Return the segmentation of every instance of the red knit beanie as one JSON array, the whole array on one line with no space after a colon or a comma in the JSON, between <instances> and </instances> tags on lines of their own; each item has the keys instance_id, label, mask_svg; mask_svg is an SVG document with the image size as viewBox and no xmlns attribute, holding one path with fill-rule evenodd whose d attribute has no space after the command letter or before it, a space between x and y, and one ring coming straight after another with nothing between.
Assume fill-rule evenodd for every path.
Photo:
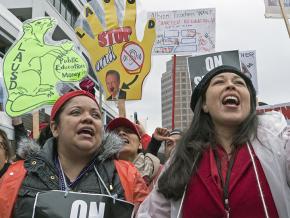
<instances>
[{"instance_id":1,"label":"red knit beanie","mask_svg":"<svg viewBox=\"0 0 290 218\"><path fill-rule=\"evenodd\" d=\"M82 95L86 96L90 98L95 101L98 107L99 107L99 105L95 98L95 96L88 92L83 90L74 90L76 91L72 91L65 94L58 99L53 106L53 107L51 111L50 121L54 120L55 116L59 110L62 106L64 104L69 100L74 97Z\"/></svg>"}]
</instances>

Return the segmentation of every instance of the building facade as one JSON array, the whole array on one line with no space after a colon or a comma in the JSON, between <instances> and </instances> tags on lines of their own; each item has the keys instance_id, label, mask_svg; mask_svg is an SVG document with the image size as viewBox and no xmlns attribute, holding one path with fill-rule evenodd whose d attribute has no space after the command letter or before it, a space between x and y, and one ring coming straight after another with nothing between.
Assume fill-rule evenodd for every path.
<instances>
[{"instance_id":1,"label":"building facade","mask_svg":"<svg viewBox=\"0 0 290 218\"><path fill-rule=\"evenodd\" d=\"M176 68L175 91L175 100L174 123L174 127L179 129L184 130L188 127L191 121L193 114L190 108L191 87L190 82L187 63L187 56L176 56ZM172 129L172 113L173 79L172 75L173 75L172 71L173 67L173 58L167 62L166 67L166 72L162 74L161 83L161 90L162 112L162 126L169 129Z\"/></svg>"},{"instance_id":2,"label":"building facade","mask_svg":"<svg viewBox=\"0 0 290 218\"><path fill-rule=\"evenodd\" d=\"M65 39L73 41L78 50L79 50L88 62L89 72L93 72L88 59L89 56L86 51L80 44L73 28L81 12L83 12L84 8L82 1L76 0L9 0L11 1L4 0L0 0L0 61L1 65L0 72L1 87L3 87L3 78L1 78L2 72L2 58L16 39L18 35L19 31L22 27L22 22L30 18L49 16L55 18L58 24L52 35L52 40L59 41ZM106 102L102 96L100 98L99 86L96 78L93 73L89 76L96 82L96 97L98 101L102 100L103 116L104 122L105 124L118 115L115 102ZM0 105L3 109L3 99L5 99L5 93L1 92L2 96ZM50 112L50 107L47 107L45 111L49 114ZM78 88L78 86L74 86L73 88ZM29 114L28 117L32 117Z\"/></svg>"}]
</instances>

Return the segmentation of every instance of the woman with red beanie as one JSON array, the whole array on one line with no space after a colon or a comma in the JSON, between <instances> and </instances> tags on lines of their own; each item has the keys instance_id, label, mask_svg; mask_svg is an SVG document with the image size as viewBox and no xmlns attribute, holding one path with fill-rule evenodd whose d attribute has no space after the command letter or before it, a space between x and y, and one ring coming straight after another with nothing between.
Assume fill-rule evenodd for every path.
<instances>
[{"instance_id":1,"label":"woman with red beanie","mask_svg":"<svg viewBox=\"0 0 290 218\"><path fill-rule=\"evenodd\" d=\"M290 182L289 178L290 172L289 155L290 147L290 140L284 134L288 123L280 112L267 112L263 114L256 115L256 92L250 79L239 70L230 66L220 66L207 73L193 91L191 99L191 108L194 114L190 127L181 138L158 181L158 185L154 189L140 206L137 216L139 218L165 218L169 217L198 218L270 218L290 218Z\"/></svg>"},{"instance_id":2,"label":"woman with red beanie","mask_svg":"<svg viewBox=\"0 0 290 218\"><path fill-rule=\"evenodd\" d=\"M28 156L25 160L12 164L0 182L0 217L15 217L19 218L34 217L105 217L130 217L135 206L142 202L148 193L146 185L135 167L127 162L114 160L115 155L113 147L118 143L122 144L121 140L117 141L112 136L103 141L103 125L101 117L101 110L95 98L91 93L81 90L77 90L65 94L56 101L51 111L50 126L53 137L48 139L41 150Z\"/></svg>"}]
</instances>

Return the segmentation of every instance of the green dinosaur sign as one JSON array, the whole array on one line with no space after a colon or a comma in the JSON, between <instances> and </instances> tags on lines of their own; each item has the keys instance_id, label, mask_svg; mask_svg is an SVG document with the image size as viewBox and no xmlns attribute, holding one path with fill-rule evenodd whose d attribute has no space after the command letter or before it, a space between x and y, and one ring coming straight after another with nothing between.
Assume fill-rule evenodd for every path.
<instances>
[{"instance_id":1,"label":"green dinosaur sign","mask_svg":"<svg viewBox=\"0 0 290 218\"><path fill-rule=\"evenodd\" d=\"M87 75L87 65L85 61L75 50L73 42L67 40L57 41L53 41L48 33L52 33L57 24L55 19L48 17L28 20L23 23L23 29L18 40L16 40L4 57L3 66L3 75L8 96L5 108L7 114L13 117L18 116L31 111L44 105L51 105L58 99L59 94L55 87L58 82L77 82Z\"/></svg>"}]
</instances>

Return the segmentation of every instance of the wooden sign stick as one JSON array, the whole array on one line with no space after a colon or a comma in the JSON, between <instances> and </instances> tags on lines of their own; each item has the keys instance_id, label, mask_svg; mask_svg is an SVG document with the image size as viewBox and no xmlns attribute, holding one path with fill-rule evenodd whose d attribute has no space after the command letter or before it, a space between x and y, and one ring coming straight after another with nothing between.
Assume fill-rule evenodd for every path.
<instances>
[{"instance_id":1,"label":"wooden sign stick","mask_svg":"<svg viewBox=\"0 0 290 218\"><path fill-rule=\"evenodd\" d=\"M32 113L33 125L33 139L37 139L39 136L39 111L37 111L39 110L35 111Z\"/></svg>"},{"instance_id":2,"label":"wooden sign stick","mask_svg":"<svg viewBox=\"0 0 290 218\"><path fill-rule=\"evenodd\" d=\"M279 0L279 4L281 9L282 15L284 19L286 27L288 32L289 37L290 39L290 27L288 18L284 5L283 0Z\"/></svg>"},{"instance_id":3,"label":"wooden sign stick","mask_svg":"<svg viewBox=\"0 0 290 218\"><path fill-rule=\"evenodd\" d=\"M126 113L125 104L125 100L124 99L120 99L119 98L118 103L119 117L123 117L126 118Z\"/></svg>"}]
</instances>

